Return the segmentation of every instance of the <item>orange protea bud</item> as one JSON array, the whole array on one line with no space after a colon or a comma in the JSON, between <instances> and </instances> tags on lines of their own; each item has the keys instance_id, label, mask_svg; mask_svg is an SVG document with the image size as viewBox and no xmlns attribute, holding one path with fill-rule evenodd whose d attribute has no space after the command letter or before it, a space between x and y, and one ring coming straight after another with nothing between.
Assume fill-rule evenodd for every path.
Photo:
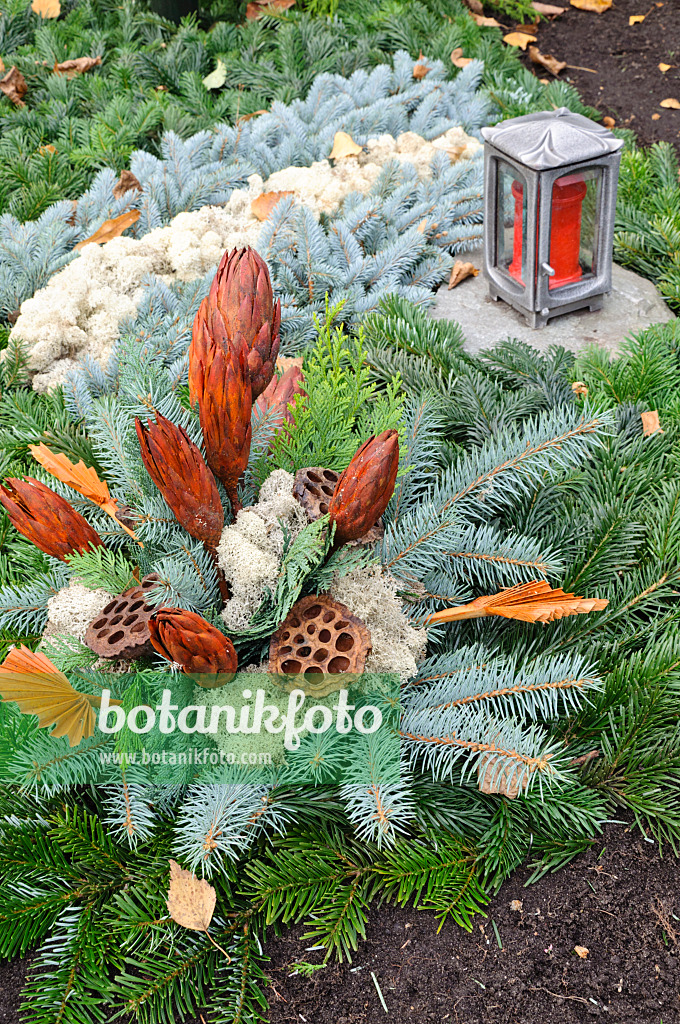
<instances>
[{"instance_id":1,"label":"orange protea bud","mask_svg":"<svg viewBox=\"0 0 680 1024\"><path fill-rule=\"evenodd\" d=\"M294 418L288 407L295 399L296 395L305 395L304 386L304 376L300 367L295 365L289 367L280 378L273 377L270 383L257 400L255 404L261 416L271 413L270 424L278 432L285 422L292 423Z\"/></svg>"},{"instance_id":2,"label":"orange protea bud","mask_svg":"<svg viewBox=\"0 0 680 1024\"><path fill-rule=\"evenodd\" d=\"M83 553L91 547L102 546L101 539L86 519L71 506L66 500L44 484L32 478L28 477L22 480L15 478L8 478L0 489L0 502L5 508L12 523L18 531L45 553L62 560L74 552Z\"/></svg>"},{"instance_id":3,"label":"orange protea bud","mask_svg":"<svg viewBox=\"0 0 680 1024\"><path fill-rule=\"evenodd\" d=\"M138 418L135 422L142 459L147 470L180 524L192 535L212 549L217 548L224 523L223 511L215 480L198 447L193 443L184 429L157 413L155 423L149 420L145 427Z\"/></svg>"},{"instance_id":4,"label":"orange protea bud","mask_svg":"<svg viewBox=\"0 0 680 1024\"><path fill-rule=\"evenodd\" d=\"M206 450L208 464L225 487L235 515L242 506L238 499L237 484L248 463L252 433L251 424L252 403L246 343L241 339L231 343L226 351L212 339L200 364L201 371L197 378L199 414Z\"/></svg>"},{"instance_id":5,"label":"orange protea bud","mask_svg":"<svg viewBox=\"0 0 680 1024\"><path fill-rule=\"evenodd\" d=\"M398 433L394 430L388 430L376 437L371 437L358 449L347 468L340 476L329 504L330 522L336 524L335 541L336 545L363 537L383 514L393 493L399 464Z\"/></svg>"},{"instance_id":6,"label":"orange protea bud","mask_svg":"<svg viewBox=\"0 0 680 1024\"><path fill-rule=\"evenodd\" d=\"M190 396L192 403L198 398L198 387L195 365L206 352L208 340L212 339L225 348L242 338L248 348L248 362L253 400L263 392L272 378L280 343L280 300L274 301L270 275L265 261L250 247L225 253L218 268L209 293L199 309L194 322L189 360L190 364L189 376Z\"/></svg>"},{"instance_id":7,"label":"orange protea bud","mask_svg":"<svg viewBox=\"0 0 680 1024\"><path fill-rule=\"evenodd\" d=\"M237 667L237 654L230 639L196 613L173 607L160 607L149 620L150 640L155 650L163 657L180 665L186 673L235 674Z\"/></svg>"},{"instance_id":8,"label":"orange protea bud","mask_svg":"<svg viewBox=\"0 0 680 1024\"><path fill-rule=\"evenodd\" d=\"M521 621L545 623L568 616L602 610L609 604L607 599L594 598L586 599L559 589L552 589L547 581L539 580L517 585L493 595L482 596L467 604L446 609L429 616L425 623L430 624L491 616L497 616Z\"/></svg>"}]
</instances>

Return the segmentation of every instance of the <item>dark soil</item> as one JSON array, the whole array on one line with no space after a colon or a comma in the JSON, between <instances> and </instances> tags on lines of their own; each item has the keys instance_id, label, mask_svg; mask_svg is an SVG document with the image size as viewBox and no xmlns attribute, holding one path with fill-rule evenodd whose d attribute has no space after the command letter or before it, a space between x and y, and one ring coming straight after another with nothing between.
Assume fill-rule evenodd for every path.
<instances>
[{"instance_id":1,"label":"dark soil","mask_svg":"<svg viewBox=\"0 0 680 1024\"><path fill-rule=\"evenodd\" d=\"M632 128L637 134L639 143L645 146L665 139L680 148L680 110L661 108L660 102L668 98L680 99L680 0L615 0L611 8L600 14L580 10L570 6L566 0L549 0L566 9L562 15L540 22L535 33L539 50L569 64L592 69L595 73L567 68L559 76L576 86L585 103L614 118L618 127ZM522 59L539 78L552 78L545 69L532 63L527 51ZM643 22L629 26L630 15L646 15ZM658 69L661 62L673 66L664 74Z\"/></svg>"},{"instance_id":2,"label":"dark soil","mask_svg":"<svg viewBox=\"0 0 680 1024\"><path fill-rule=\"evenodd\" d=\"M529 870L518 871L489 904L487 918L477 917L471 934L447 922L438 935L434 915L409 909L384 908L371 914L366 937L350 965L333 963L308 978L290 973L295 961L321 962L320 951L306 951L299 927L268 942L270 988L268 992L272 1023L363 1024L448 1021L452 1024L578 1024L599 1016L609 1024L678 1024L680 1020L680 893L678 889L678 862L669 851L661 860L656 845L620 826L608 826L601 841L565 869L524 888ZM376 978L388 1010L383 1009L372 975ZM574 946L586 947L588 955L580 959ZM513 900L522 900L522 910L510 908ZM503 944L499 948L493 921Z\"/></svg>"},{"instance_id":3,"label":"dark soil","mask_svg":"<svg viewBox=\"0 0 680 1024\"><path fill-rule=\"evenodd\" d=\"M18 1024L19 1018L18 1009L21 1002L21 993L24 983L26 971L29 963L28 958L0 964L0 1024Z\"/></svg>"}]
</instances>

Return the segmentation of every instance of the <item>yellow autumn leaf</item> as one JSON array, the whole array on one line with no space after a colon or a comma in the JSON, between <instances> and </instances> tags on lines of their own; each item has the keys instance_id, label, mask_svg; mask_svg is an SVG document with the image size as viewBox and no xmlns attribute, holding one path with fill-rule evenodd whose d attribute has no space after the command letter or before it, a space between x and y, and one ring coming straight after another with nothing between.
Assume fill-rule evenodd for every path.
<instances>
[{"instance_id":1,"label":"yellow autumn leaf","mask_svg":"<svg viewBox=\"0 0 680 1024\"><path fill-rule=\"evenodd\" d=\"M263 193L254 200L251 204L251 211L258 220L263 221L267 219L280 200L287 196L294 195L293 191L287 190L285 191L275 191Z\"/></svg>"},{"instance_id":2,"label":"yellow autumn leaf","mask_svg":"<svg viewBox=\"0 0 680 1024\"><path fill-rule=\"evenodd\" d=\"M45 19L57 18L61 11L60 0L32 0L31 9Z\"/></svg>"},{"instance_id":3,"label":"yellow autumn leaf","mask_svg":"<svg viewBox=\"0 0 680 1024\"><path fill-rule=\"evenodd\" d=\"M529 44L537 41L537 37L520 32L512 32L507 34L503 37L503 41L512 46L522 48L520 49L525 50Z\"/></svg>"},{"instance_id":4,"label":"yellow autumn leaf","mask_svg":"<svg viewBox=\"0 0 680 1024\"><path fill-rule=\"evenodd\" d=\"M221 88L226 83L227 72L226 65L218 58L216 68L202 80L202 84L209 90Z\"/></svg>"},{"instance_id":5,"label":"yellow autumn leaf","mask_svg":"<svg viewBox=\"0 0 680 1024\"><path fill-rule=\"evenodd\" d=\"M362 147L356 144L349 134L343 131L339 131L335 133L333 147L328 159L335 160L355 156L362 152Z\"/></svg>"},{"instance_id":6,"label":"yellow autumn leaf","mask_svg":"<svg viewBox=\"0 0 680 1024\"><path fill-rule=\"evenodd\" d=\"M471 62L473 58L464 57L462 47L457 47L452 52L450 56L451 61L455 67L462 68L466 67Z\"/></svg>"},{"instance_id":7,"label":"yellow autumn leaf","mask_svg":"<svg viewBox=\"0 0 680 1024\"><path fill-rule=\"evenodd\" d=\"M611 8L613 0L570 0L571 5L581 10L597 13L602 13Z\"/></svg>"},{"instance_id":8,"label":"yellow autumn leaf","mask_svg":"<svg viewBox=\"0 0 680 1024\"><path fill-rule=\"evenodd\" d=\"M661 62L658 65L659 70L664 74L674 66L672 65Z\"/></svg>"},{"instance_id":9,"label":"yellow autumn leaf","mask_svg":"<svg viewBox=\"0 0 680 1024\"><path fill-rule=\"evenodd\" d=\"M55 738L66 736L71 747L77 746L82 740L93 735L96 721L95 710L100 704L101 696L82 693L74 689L66 675L57 669L44 654L31 651L23 645L11 650L0 667L0 694L4 702L15 702L23 714L37 715L39 728L53 728L51 734ZM110 700L110 705L120 705L120 700Z\"/></svg>"},{"instance_id":10,"label":"yellow autumn leaf","mask_svg":"<svg viewBox=\"0 0 680 1024\"><path fill-rule=\"evenodd\" d=\"M468 13L478 26L483 27L501 27L500 23L495 18L482 15L469 11Z\"/></svg>"},{"instance_id":11,"label":"yellow autumn leaf","mask_svg":"<svg viewBox=\"0 0 680 1024\"><path fill-rule=\"evenodd\" d=\"M634 24L642 23L645 19L646 15L633 15L629 16L628 22L629 26L636 25Z\"/></svg>"},{"instance_id":12,"label":"yellow autumn leaf","mask_svg":"<svg viewBox=\"0 0 680 1024\"><path fill-rule=\"evenodd\" d=\"M667 109L680 109L680 101L676 98L667 98L660 102L660 106Z\"/></svg>"}]
</instances>

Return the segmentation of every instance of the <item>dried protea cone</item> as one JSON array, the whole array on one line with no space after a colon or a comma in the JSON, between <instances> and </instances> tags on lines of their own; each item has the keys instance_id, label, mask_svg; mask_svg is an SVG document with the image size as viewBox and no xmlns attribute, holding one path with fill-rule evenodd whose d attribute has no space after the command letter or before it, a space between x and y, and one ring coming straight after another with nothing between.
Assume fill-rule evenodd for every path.
<instances>
[{"instance_id":1,"label":"dried protea cone","mask_svg":"<svg viewBox=\"0 0 680 1024\"><path fill-rule=\"evenodd\" d=\"M198 384L199 415L206 451L208 464L225 487L235 515L241 508L237 488L238 482L248 463L252 433L251 424L252 400L245 342L233 342L226 351L212 340L207 350Z\"/></svg>"},{"instance_id":2,"label":"dried protea cone","mask_svg":"<svg viewBox=\"0 0 680 1024\"><path fill-rule=\"evenodd\" d=\"M84 517L73 508L66 500L44 484L30 477L22 479L8 478L0 489L0 502L4 507L12 523L18 531L45 553L62 560L74 552L83 553L88 549L102 545L102 540Z\"/></svg>"},{"instance_id":3,"label":"dried protea cone","mask_svg":"<svg viewBox=\"0 0 680 1024\"><path fill-rule=\"evenodd\" d=\"M369 438L357 451L346 470L341 475L329 504L330 521L336 525L334 542L336 546L359 538L365 535L384 513L394 490L399 462L398 433L394 430L388 430L376 437Z\"/></svg>"},{"instance_id":4,"label":"dried protea cone","mask_svg":"<svg viewBox=\"0 0 680 1024\"><path fill-rule=\"evenodd\" d=\"M173 607L160 607L149 620L150 640L155 650L163 657L180 665L185 673L233 676L237 668L237 654L230 639L196 613ZM219 685L227 681L222 678Z\"/></svg>"},{"instance_id":5,"label":"dried protea cone","mask_svg":"<svg viewBox=\"0 0 680 1024\"><path fill-rule=\"evenodd\" d=\"M194 537L200 540L210 549L215 549L219 542L224 523L223 510L214 476L207 466L199 449L191 440L185 430L158 413L154 424L150 419L145 427L138 418L135 423L142 459L147 470L180 524Z\"/></svg>"},{"instance_id":6,"label":"dried protea cone","mask_svg":"<svg viewBox=\"0 0 680 1024\"><path fill-rule=\"evenodd\" d=\"M288 407L293 403L297 395L305 395L304 386L304 374L299 366L291 366L279 378L274 377L255 403L261 417L269 413L271 426L278 432L285 422L292 423L293 419L291 411Z\"/></svg>"},{"instance_id":7,"label":"dried protea cone","mask_svg":"<svg viewBox=\"0 0 680 1024\"><path fill-rule=\"evenodd\" d=\"M546 623L567 616L603 610L608 604L608 600L596 598L586 599L567 593L560 589L553 590L547 581L541 580L518 585L493 595L479 597L468 604L443 610L428 617L425 624L430 624L491 616L498 616L521 621Z\"/></svg>"},{"instance_id":8,"label":"dried protea cone","mask_svg":"<svg viewBox=\"0 0 680 1024\"><path fill-rule=\"evenodd\" d=\"M195 365L207 351L208 340L212 339L225 348L240 340L244 341L248 351L248 363L253 401L264 391L272 378L280 343L280 301L274 302L271 280L266 263L252 248L248 247L225 253L218 268L209 293L201 305L194 321L189 359L190 363L189 381L191 402L198 400L198 386Z\"/></svg>"}]
</instances>

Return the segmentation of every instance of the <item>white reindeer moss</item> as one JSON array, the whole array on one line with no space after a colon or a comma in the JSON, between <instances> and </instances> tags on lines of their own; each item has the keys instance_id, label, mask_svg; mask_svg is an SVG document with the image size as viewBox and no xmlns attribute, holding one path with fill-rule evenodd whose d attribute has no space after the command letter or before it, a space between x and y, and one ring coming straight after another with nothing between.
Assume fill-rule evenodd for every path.
<instances>
[{"instance_id":1,"label":"white reindeer moss","mask_svg":"<svg viewBox=\"0 0 680 1024\"><path fill-rule=\"evenodd\" d=\"M113 595L103 589L89 590L81 584L72 580L68 586L64 587L48 600L48 620L43 635L43 639L65 636L82 641L89 625L112 599Z\"/></svg>"}]
</instances>

